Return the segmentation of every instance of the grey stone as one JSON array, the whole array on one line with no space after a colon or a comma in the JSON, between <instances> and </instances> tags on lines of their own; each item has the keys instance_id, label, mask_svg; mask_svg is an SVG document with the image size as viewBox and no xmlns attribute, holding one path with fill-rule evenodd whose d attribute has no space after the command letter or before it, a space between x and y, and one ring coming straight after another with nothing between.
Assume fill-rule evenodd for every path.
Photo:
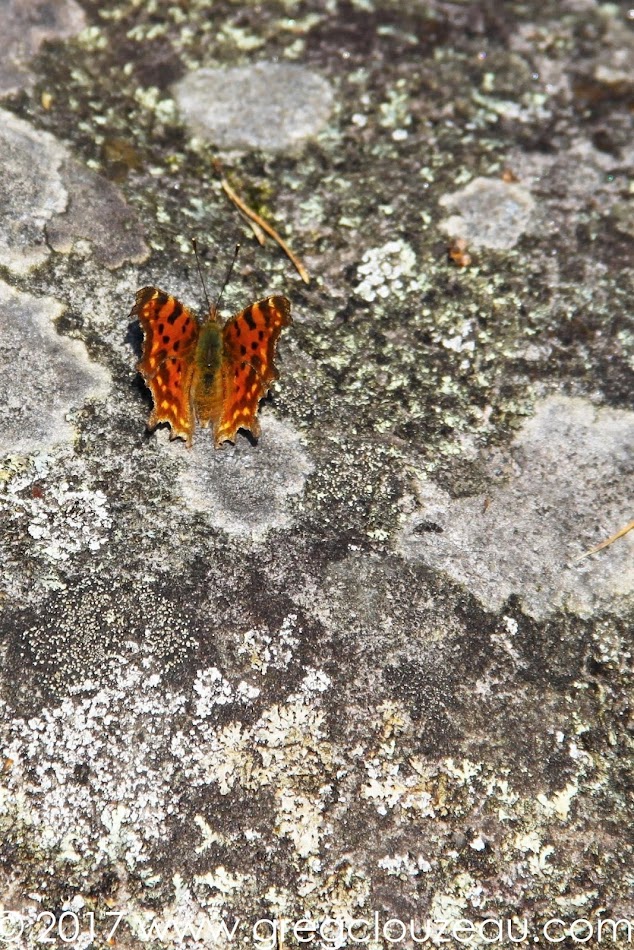
<instances>
[{"instance_id":1,"label":"grey stone","mask_svg":"<svg viewBox=\"0 0 634 950\"><path fill-rule=\"evenodd\" d=\"M189 73L175 86L175 95L184 118L196 134L222 148L237 149L259 148L269 151L283 151L301 146L305 140L316 135L327 121L333 105L333 91L326 78L298 64L257 62L249 66L228 68L205 68Z\"/></svg>"},{"instance_id":2,"label":"grey stone","mask_svg":"<svg viewBox=\"0 0 634 950\"><path fill-rule=\"evenodd\" d=\"M4 156L2 167L2 187L0 191L0 247L4 264L15 274L24 274L32 267L41 263L51 254L44 237L44 226L55 214L66 210L67 193L63 183L60 170L66 154L65 149L52 135L34 129L27 123L2 110L0 114L0 141Z\"/></svg>"},{"instance_id":3,"label":"grey stone","mask_svg":"<svg viewBox=\"0 0 634 950\"><path fill-rule=\"evenodd\" d=\"M631 89L625 74L627 11L597 0L497 4L332 2L227 4L199 0L187 6L138 3L92 5L91 26L75 39L44 44L29 64L38 92L8 99L6 147L4 269L2 357L3 452L0 480L0 894L25 947L39 945L38 914L57 913L65 940L77 913L81 944L104 945L118 913L117 945L161 947L189 942L185 927L203 928L194 945L253 948L254 921L363 917L370 920L473 922L477 945L491 940L491 915L534 938L547 918L574 919L631 916L632 583L630 534L578 564L574 558L631 520L633 333L630 223ZM279 379L261 412L262 437L214 450L208 432L197 432L192 450L162 427L146 433L151 398L137 372L142 332L130 313L137 288L155 284L190 304L202 297L188 238L196 233L211 288L219 287L242 221L219 187L219 173L288 240L313 275L306 287L276 244L245 239L225 298L227 310L274 292L289 295L294 321L279 340ZM459 215L470 242L486 251L463 269L448 260L440 220ZM195 125L169 94L178 76L209 68ZM267 102L252 96L265 60L278 63L289 81ZM142 234L122 202L137 213L153 256L143 263ZM236 922L235 938L217 938L216 928ZM116 193L104 179L127 175ZM270 945L295 946L288 931Z\"/></svg>"},{"instance_id":4,"label":"grey stone","mask_svg":"<svg viewBox=\"0 0 634 950\"><path fill-rule=\"evenodd\" d=\"M109 268L118 268L125 262L140 263L147 259L150 252L144 240L142 229L134 212L126 203L119 189L111 183L85 166L68 158L63 164L60 173L69 193L68 209L62 214L54 217L47 226L46 231L48 242L55 251L68 254L77 249L82 241L89 242L88 255L92 254L98 263Z\"/></svg>"},{"instance_id":5,"label":"grey stone","mask_svg":"<svg viewBox=\"0 0 634 950\"><path fill-rule=\"evenodd\" d=\"M221 451L215 450L209 432L199 430L193 451L184 456L181 445L170 443L170 451L181 470L177 483L182 503L193 510L203 512L213 526L235 536L262 540L272 528L289 528L293 522L287 505L292 496L300 494L313 466L292 427L283 424L270 414L262 413L262 433L258 441L258 452L254 455L251 444L242 437L235 446L228 445Z\"/></svg>"},{"instance_id":6,"label":"grey stone","mask_svg":"<svg viewBox=\"0 0 634 950\"><path fill-rule=\"evenodd\" d=\"M0 114L0 140L6 156L2 170L3 187L0 202L0 245L5 265L14 273L20 275L47 260L51 249L67 254L80 248L80 241L90 242L83 250L86 257L93 254L100 265L116 268L128 260L139 263L146 259L149 252L134 212L128 207L116 186L70 157L65 147L49 134L38 130L7 112Z\"/></svg>"},{"instance_id":7,"label":"grey stone","mask_svg":"<svg viewBox=\"0 0 634 950\"><path fill-rule=\"evenodd\" d=\"M54 322L63 312L63 307L57 300L47 297L39 298L19 292L0 281L0 306L4 315L2 335L0 339L0 455L25 455L38 451L46 451L57 444L74 441L75 431L66 419L71 408L80 408L87 399L104 399L110 388L110 374L102 367L90 361L83 342L62 337L55 331Z\"/></svg>"},{"instance_id":8,"label":"grey stone","mask_svg":"<svg viewBox=\"0 0 634 950\"><path fill-rule=\"evenodd\" d=\"M501 250L512 248L529 226L535 203L529 191L524 186L495 179L479 177L458 191L440 198L439 203L442 207L457 212L440 223L440 227L452 238L464 238L473 248L486 248Z\"/></svg>"},{"instance_id":9,"label":"grey stone","mask_svg":"<svg viewBox=\"0 0 634 950\"><path fill-rule=\"evenodd\" d=\"M563 608L586 617L620 603L624 610L634 597L633 536L593 559L575 565L574 558L616 532L628 519L628 493L632 478L633 412L598 409L583 399L551 397L539 405L516 438L507 459L494 452L486 461L491 487L471 497L454 499L429 481L419 482L418 495L421 511L406 522L401 541L402 554L450 574L455 580L466 585L489 610L499 610L511 595L519 595L526 611L541 620Z\"/></svg>"}]
</instances>

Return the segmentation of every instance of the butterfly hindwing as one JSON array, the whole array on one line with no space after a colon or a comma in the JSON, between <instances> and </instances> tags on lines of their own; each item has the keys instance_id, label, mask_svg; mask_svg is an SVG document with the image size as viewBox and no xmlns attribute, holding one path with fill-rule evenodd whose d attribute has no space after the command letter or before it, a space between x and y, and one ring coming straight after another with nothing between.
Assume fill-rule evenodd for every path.
<instances>
[{"instance_id":1,"label":"butterfly hindwing","mask_svg":"<svg viewBox=\"0 0 634 950\"><path fill-rule=\"evenodd\" d=\"M283 327L291 325L290 303L285 296L272 296L252 304L231 318L223 329L223 399L221 416L215 430L215 440L217 445L226 440L234 441L238 428L249 429L256 437L259 433L259 425L256 417L260 399L266 395L272 381L278 377L274 362L277 341Z\"/></svg>"},{"instance_id":2,"label":"butterfly hindwing","mask_svg":"<svg viewBox=\"0 0 634 950\"><path fill-rule=\"evenodd\" d=\"M194 417L191 401L191 380L194 368L192 364L188 364L182 359L171 356L163 360L155 374L147 383L151 390L154 402L154 408L148 421L148 428L154 428L158 423L167 422L171 427L170 438L184 438L191 446L194 427Z\"/></svg>"}]
</instances>

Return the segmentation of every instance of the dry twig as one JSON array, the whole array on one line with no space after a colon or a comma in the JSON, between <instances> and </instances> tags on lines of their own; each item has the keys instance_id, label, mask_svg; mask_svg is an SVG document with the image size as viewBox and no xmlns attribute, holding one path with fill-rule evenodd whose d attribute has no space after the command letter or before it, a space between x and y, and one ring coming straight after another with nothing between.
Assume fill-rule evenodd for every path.
<instances>
[{"instance_id":1,"label":"dry twig","mask_svg":"<svg viewBox=\"0 0 634 950\"><path fill-rule=\"evenodd\" d=\"M303 281L308 284L310 280L309 274L304 266L301 262L271 225L270 225L246 204L237 194L229 184L225 178L221 178L221 185L226 194L242 214L252 222L262 231L269 235L278 244L294 265ZM255 235L261 243L260 237L254 227Z\"/></svg>"},{"instance_id":2,"label":"dry twig","mask_svg":"<svg viewBox=\"0 0 634 950\"><path fill-rule=\"evenodd\" d=\"M622 537L634 528L634 519L616 533L601 543L586 552L575 559L574 564L585 558L596 553L610 545Z\"/></svg>"}]
</instances>

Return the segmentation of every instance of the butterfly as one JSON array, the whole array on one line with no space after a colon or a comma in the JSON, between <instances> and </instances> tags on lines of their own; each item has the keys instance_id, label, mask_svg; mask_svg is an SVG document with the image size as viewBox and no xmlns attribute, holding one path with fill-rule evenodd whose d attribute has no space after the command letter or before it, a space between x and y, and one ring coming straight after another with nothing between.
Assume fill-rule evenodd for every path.
<instances>
[{"instance_id":1,"label":"butterfly","mask_svg":"<svg viewBox=\"0 0 634 950\"><path fill-rule=\"evenodd\" d=\"M271 382L279 377L274 362L277 342L282 329L292 323L290 302L285 296L271 296L251 304L222 325L216 306L210 307L207 318L201 322L176 298L154 287L144 287L138 291L131 315L138 318L144 333L143 355L137 367L152 394L154 407L148 421L148 429L166 421L171 427L170 439L183 438L191 448L196 421L204 428L210 426L216 448L226 441L235 441L238 429L248 429L257 438L260 432L257 414L259 403L269 390Z\"/></svg>"}]
</instances>

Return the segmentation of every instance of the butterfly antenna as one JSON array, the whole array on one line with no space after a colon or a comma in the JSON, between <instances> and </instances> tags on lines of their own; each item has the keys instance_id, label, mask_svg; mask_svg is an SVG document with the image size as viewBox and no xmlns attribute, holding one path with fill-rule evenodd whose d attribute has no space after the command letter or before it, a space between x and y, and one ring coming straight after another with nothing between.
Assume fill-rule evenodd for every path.
<instances>
[{"instance_id":1,"label":"butterfly antenna","mask_svg":"<svg viewBox=\"0 0 634 950\"><path fill-rule=\"evenodd\" d=\"M196 238L192 238L191 241L194 252L199 275L203 289L207 305L210 313L212 312L211 304L209 298L200 262L197 246L197 242Z\"/></svg>"},{"instance_id":2,"label":"butterfly antenna","mask_svg":"<svg viewBox=\"0 0 634 950\"><path fill-rule=\"evenodd\" d=\"M237 259L241 244L236 243L233 256L220 290L215 302L212 315L215 316L218 311L220 302L227 284L230 278Z\"/></svg>"}]
</instances>

